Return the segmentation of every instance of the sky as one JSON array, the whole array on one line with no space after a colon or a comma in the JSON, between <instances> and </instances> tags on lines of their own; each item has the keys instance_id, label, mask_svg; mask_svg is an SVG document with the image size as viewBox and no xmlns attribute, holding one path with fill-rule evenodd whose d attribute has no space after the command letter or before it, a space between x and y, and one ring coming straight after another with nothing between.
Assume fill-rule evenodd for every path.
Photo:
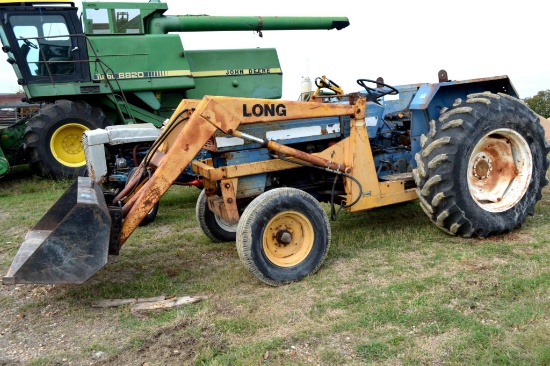
<instances>
[{"instance_id":1,"label":"sky","mask_svg":"<svg viewBox=\"0 0 550 366\"><path fill-rule=\"evenodd\" d=\"M550 52L548 46L550 20L543 1L537 0L512 1L480 0L447 1L427 0L380 0L376 1L326 0L303 1L280 0L276 2L264 2L256 0L198 1L164 0L168 5L167 15L201 14L231 16L342 16L350 18L350 26L342 30L264 31L262 39L254 32L217 32L181 33L184 49L276 48L283 73L283 99L296 100L300 93L303 78L308 77L312 80L324 74L348 92L360 90L355 80L363 78L372 79L382 76L387 84L396 85L419 83L436 83L439 69L445 69L451 81L504 75L508 75L521 98L531 97L539 91L550 89ZM0 93L11 93L18 89L13 71L7 62L0 62ZM80 9L80 0L75 3Z\"/></svg>"}]
</instances>

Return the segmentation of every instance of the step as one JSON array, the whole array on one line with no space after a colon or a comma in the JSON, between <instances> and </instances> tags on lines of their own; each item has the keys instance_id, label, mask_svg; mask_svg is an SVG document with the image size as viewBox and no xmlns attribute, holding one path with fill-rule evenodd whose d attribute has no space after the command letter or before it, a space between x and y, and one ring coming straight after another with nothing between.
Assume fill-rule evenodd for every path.
<instances>
[{"instance_id":1,"label":"step","mask_svg":"<svg viewBox=\"0 0 550 366\"><path fill-rule=\"evenodd\" d=\"M380 181L401 181L399 180L406 181L413 181L413 177L412 172L406 172L408 173L403 173L393 174L381 176L379 178Z\"/></svg>"}]
</instances>

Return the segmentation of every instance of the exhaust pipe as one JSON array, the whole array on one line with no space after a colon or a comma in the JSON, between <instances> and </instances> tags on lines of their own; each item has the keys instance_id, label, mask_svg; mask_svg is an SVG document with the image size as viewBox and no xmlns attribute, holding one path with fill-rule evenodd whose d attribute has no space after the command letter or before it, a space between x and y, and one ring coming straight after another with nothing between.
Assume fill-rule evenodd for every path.
<instances>
[{"instance_id":1,"label":"exhaust pipe","mask_svg":"<svg viewBox=\"0 0 550 366\"><path fill-rule=\"evenodd\" d=\"M87 177L79 177L48 211L32 230L28 232L6 275L2 279L3 285L24 284L40 284L83 283L106 264L108 259L110 235L111 231L111 217L100 186Z\"/></svg>"}]
</instances>

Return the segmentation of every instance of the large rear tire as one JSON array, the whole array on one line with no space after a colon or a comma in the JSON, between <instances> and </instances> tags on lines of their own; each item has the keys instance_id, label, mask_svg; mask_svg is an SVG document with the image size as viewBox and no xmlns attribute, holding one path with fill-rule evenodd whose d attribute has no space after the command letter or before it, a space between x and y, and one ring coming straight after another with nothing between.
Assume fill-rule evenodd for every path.
<instances>
[{"instance_id":1,"label":"large rear tire","mask_svg":"<svg viewBox=\"0 0 550 366\"><path fill-rule=\"evenodd\" d=\"M243 264L261 281L269 285L276 286L294 282L314 273L320 268L329 250L331 235L330 224L326 213L317 200L307 193L293 188L277 188L262 194L253 200L245 210L242 215L237 228L237 247L239 256Z\"/></svg>"},{"instance_id":2,"label":"large rear tire","mask_svg":"<svg viewBox=\"0 0 550 366\"><path fill-rule=\"evenodd\" d=\"M431 121L429 135L422 135L421 144L422 150L416 154L417 168L413 171L421 207L435 224L448 233L465 237L482 237L509 232L522 224L527 215L533 215L535 205L542 196L541 189L548 183L546 172L549 166L547 156L549 151L539 119L523 102L504 94L486 93L470 94L465 101L457 100L452 108L444 112L437 121Z\"/></svg>"},{"instance_id":3,"label":"large rear tire","mask_svg":"<svg viewBox=\"0 0 550 366\"><path fill-rule=\"evenodd\" d=\"M86 171L86 165L85 154L81 140L84 131L103 127L110 125L110 121L100 109L82 101L59 100L52 104L46 105L28 122L27 129L24 137L25 149L28 156L31 168L35 173L46 178L54 179L71 178L84 175Z\"/></svg>"},{"instance_id":4,"label":"large rear tire","mask_svg":"<svg viewBox=\"0 0 550 366\"><path fill-rule=\"evenodd\" d=\"M223 242L231 242L236 240L237 225L233 225L229 224L217 216L209 209L205 191L203 188L198 198L196 205L196 216L197 222L200 228L206 236L216 243Z\"/></svg>"}]
</instances>

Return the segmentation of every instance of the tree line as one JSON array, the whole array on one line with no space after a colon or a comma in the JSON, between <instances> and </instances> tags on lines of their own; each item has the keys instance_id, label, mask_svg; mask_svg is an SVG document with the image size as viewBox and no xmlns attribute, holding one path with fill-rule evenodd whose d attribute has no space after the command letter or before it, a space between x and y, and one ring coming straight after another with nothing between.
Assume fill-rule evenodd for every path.
<instances>
[{"instance_id":1,"label":"tree line","mask_svg":"<svg viewBox=\"0 0 550 366\"><path fill-rule=\"evenodd\" d=\"M550 89L546 89L548 90L539 91L535 96L526 98L524 100L531 109L538 114L546 118L550 118Z\"/></svg>"}]
</instances>

